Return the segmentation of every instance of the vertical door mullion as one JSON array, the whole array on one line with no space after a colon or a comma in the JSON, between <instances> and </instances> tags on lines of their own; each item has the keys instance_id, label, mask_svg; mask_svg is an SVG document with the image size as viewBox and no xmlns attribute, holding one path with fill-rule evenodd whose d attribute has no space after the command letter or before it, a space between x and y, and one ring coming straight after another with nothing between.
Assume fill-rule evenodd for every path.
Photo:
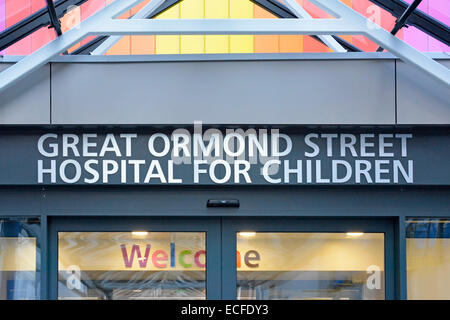
<instances>
[{"instance_id":1,"label":"vertical door mullion","mask_svg":"<svg viewBox=\"0 0 450 320\"><path fill-rule=\"evenodd\" d=\"M221 267L220 269L221 261L221 228L219 219L214 219L208 224L208 228L206 232L206 260L207 258L206 267L206 298L209 300L221 300Z\"/></svg>"},{"instance_id":2,"label":"vertical door mullion","mask_svg":"<svg viewBox=\"0 0 450 320\"><path fill-rule=\"evenodd\" d=\"M394 227L390 222L385 229L385 264L384 268L385 272L385 300L392 300L396 298L396 283L395 278L396 280L395 269L396 271L395 264L396 266L395 259L395 242Z\"/></svg>"},{"instance_id":3,"label":"vertical door mullion","mask_svg":"<svg viewBox=\"0 0 450 320\"><path fill-rule=\"evenodd\" d=\"M407 300L407 276L406 272L407 268L406 261L406 229L405 220L403 216L399 216L396 224L395 235L395 239L396 269L395 267L396 273L396 299Z\"/></svg>"},{"instance_id":4,"label":"vertical door mullion","mask_svg":"<svg viewBox=\"0 0 450 320\"><path fill-rule=\"evenodd\" d=\"M40 218L40 222L41 224L40 229L41 233L40 238L40 284L41 288L40 293L40 300L44 300L48 299L48 274L49 276L48 267L48 259L49 255L48 244L48 229L47 216L43 214Z\"/></svg>"},{"instance_id":5,"label":"vertical door mullion","mask_svg":"<svg viewBox=\"0 0 450 320\"><path fill-rule=\"evenodd\" d=\"M48 270L48 274L47 278L48 288L47 290L48 294L47 298L51 300L57 300L58 296L57 290L58 282L58 240L56 224L57 222L52 219L47 219L48 233L47 232L48 242L47 244L48 248L48 264L47 266Z\"/></svg>"},{"instance_id":6,"label":"vertical door mullion","mask_svg":"<svg viewBox=\"0 0 450 320\"><path fill-rule=\"evenodd\" d=\"M237 246L235 225L232 219L222 218L222 266L221 264L222 271L222 300L235 300L236 298L237 277L236 254Z\"/></svg>"}]
</instances>

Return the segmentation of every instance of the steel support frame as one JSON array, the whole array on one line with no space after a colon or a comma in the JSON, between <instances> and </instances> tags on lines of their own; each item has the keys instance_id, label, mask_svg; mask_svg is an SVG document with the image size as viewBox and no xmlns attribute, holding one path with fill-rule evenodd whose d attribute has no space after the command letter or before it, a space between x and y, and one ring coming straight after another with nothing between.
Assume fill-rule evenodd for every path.
<instances>
[{"instance_id":1,"label":"steel support frame","mask_svg":"<svg viewBox=\"0 0 450 320\"><path fill-rule=\"evenodd\" d=\"M161 4L165 2L164 0L153 0L134 15L131 19L145 19L155 11ZM94 55L102 55L106 53L109 49L121 39L121 36L111 36L96 48L91 54ZM296 17L304 19L313 19L296 1L290 0L285 0L287 5L290 10ZM320 40L331 49L336 52L347 52L332 36L327 35L323 35L319 36Z\"/></svg>"},{"instance_id":2,"label":"steel support frame","mask_svg":"<svg viewBox=\"0 0 450 320\"><path fill-rule=\"evenodd\" d=\"M117 36L113 37L102 36L92 40L88 43L76 50L73 54L86 54L90 53L94 55L99 55L103 54L116 43L121 38ZM250 0L262 8L281 18L296 18L297 16L288 8L276 0ZM150 19L173 6L177 3L181 2L183 0L169 0L164 2L152 11L144 8L134 16L131 18L134 19L141 18ZM360 50L346 41L336 36L330 36L334 39L330 39L327 35L328 42L333 42L334 51L340 52L344 52L347 50L353 52L360 52ZM329 46L323 40L316 36L311 36L311 37L327 46ZM103 44L107 40L109 45ZM306 15L311 18L309 15L305 10Z\"/></svg>"},{"instance_id":3,"label":"steel support frame","mask_svg":"<svg viewBox=\"0 0 450 320\"><path fill-rule=\"evenodd\" d=\"M151 34L172 35L194 35L203 34L207 35L228 34L304 34L308 35L315 34L319 35L334 34L357 34L364 35L397 56L405 62L410 63L450 87L450 70L407 44L337 0L310 0L315 4L333 15L337 19L210 19L188 20L159 20L135 19L129 20L113 19L144 0L117 0L106 7L80 23L78 27L73 28L17 63L0 73L0 92L46 63L55 56L66 50L85 37L91 35L147 35Z\"/></svg>"},{"instance_id":4,"label":"steel support frame","mask_svg":"<svg viewBox=\"0 0 450 320\"><path fill-rule=\"evenodd\" d=\"M63 35L62 34L61 25L59 19L59 18L57 15L55 7L53 0L46 0L48 13L49 14L50 22L51 26L53 27L55 31L57 36Z\"/></svg>"},{"instance_id":5,"label":"steel support frame","mask_svg":"<svg viewBox=\"0 0 450 320\"><path fill-rule=\"evenodd\" d=\"M8 28L0 33L0 51L5 49L41 28L52 24L51 16L47 7L45 7L14 25ZM78 5L80 5L88 0L60 0L54 3L55 14L58 18L62 17L66 12L68 7Z\"/></svg>"},{"instance_id":6,"label":"steel support frame","mask_svg":"<svg viewBox=\"0 0 450 320\"><path fill-rule=\"evenodd\" d=\"M108 40L108 36L99 36L90 41L79 48L70 53L72 55L89 54L102 44L107 38ZM184 0L167 0L164 2L156 9L150 14L145 17L146 19L150 19L154 18L165 11L169 9L173 6L179 3Z\"/></svg>"},{"instance_id":7,"label":"steel support frame","mask_svg":"<svg viewBox=\"0 0 450 320\"><path fill-rule=\"evenodd\" d=\"M280 18L296 18L296 16L286 7L282 4L276 0L249 0L257 5L271 13ZM94 39L77 49L72 52L71 55L89 54L102 44L109 36L101 36ZM157 9L151 14L144 17L147 19L151 19L155 17L183 0L167 0ZM338 44L348 51L353 52L361 52L361 50L355 46L337 36L332 36ZM311 37L322 44L326 45L320 38L312 34Z\"/></svg>"},{"instance_id":8,"label":"steel support frame","mask_svg":"<svg viewBox=\"0 0 450 320\"><path fill-rule=\"evenodd\" d=\"M399 30L403 28L403 27L406 23L408 19L422 1L423 0L414 0L411 4L397 20L392 30L391 29L391 34L396 35ZM382 52L383 48L380 46L377 50L377 52Z\"/></svg>"},{"instance_id":9,"label":"steel support frame","mask_svg":"<svg viewBox=\"0 0 450 320\"><path fill-rule=\"evenodd\" d=\"M419 29L434 38L445 44L450 46L450 28L444 24L423 12L419 10L415 10L408 19L407 24L415 27ZM373 3L390 12L394 17L399 18L405 11L408 8L409 4L401 0L369 0Z\"/></svg>"},{"instance_id":10,"label":"steel support frame","mask_svg":"<svg viewBox=\"0 0 450 320\"><path fill-rule=\"evenodd\" d=\"M153 14L166 0L152 0L141 9L132 17L129 19L147 19L147 17ZM104 41L94 50L91 53L91 55L103 55L123 37L121 36L110 36Z\"/></svg>"},{"instance_id":11,"label":"steel support frame","mask_svg":"<svg viewBox=\"0 0 450 320\"><path fill-rule=\"evenodd\" d=\"M266 10L276 16L280 18L296 18L296 16L285 6L280 2L276 0L249 0L251 1L260 7ZM332 37L345 49L350 52L361 52L361 50L355 46L339 37L333 35ZM314 35L309 36L319 42L326 45L320 38Z\"/></svg>"},{"instance_id":12,"label":"steel support frame","mask_svg":"<svg viewBox=\"0 0 450 320\"><path fill-rule=\"evenodd\" d=\"M289 8L291 12L293 12L296 16L296 17L304 19L309 19L307 20L313 19L309 13L295 0L284 0L285 5ZM328 35L319 35L320 40L324 42L329 48L336 52L347 52L347 50L342 47L332 36Z\"/></svg>"}]
</instances>

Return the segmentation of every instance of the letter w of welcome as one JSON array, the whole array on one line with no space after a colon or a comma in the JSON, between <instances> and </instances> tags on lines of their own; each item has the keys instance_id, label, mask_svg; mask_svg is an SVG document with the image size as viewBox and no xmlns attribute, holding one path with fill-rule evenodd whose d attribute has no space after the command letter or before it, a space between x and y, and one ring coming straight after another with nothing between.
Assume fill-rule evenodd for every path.
<instances>
[{"instance_id":1,"label":"letter w of welcome","mask_svg":"<svg viewBox=\"0 0 450 320\"><path fill-rule=\"evenodd\" d=\"M147 244L144 257L143 259L141 254L140 247L140 246L136 244L133 245L131 249L130 255L128 256L126 245L122 244L121 247L123 258L125 265L126 268L131 268L133 264L134 258L135 253L136 253L140 267L144 269L147 265L149 255L151 246L150 244Z\"/></svg>"}]
</instances>

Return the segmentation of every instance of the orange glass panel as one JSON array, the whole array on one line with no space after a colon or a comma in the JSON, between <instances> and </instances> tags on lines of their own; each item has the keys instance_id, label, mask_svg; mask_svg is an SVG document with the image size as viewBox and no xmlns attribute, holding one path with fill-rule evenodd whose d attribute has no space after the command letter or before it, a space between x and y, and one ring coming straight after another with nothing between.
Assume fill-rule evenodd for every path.
<instances>
[{"instance_id":1,"label":"orange glass panel","mask_svg":"<svg viewBox=\"0 0 450 320\"><path fill-rule=\"evenodd\" d=\"M272 53L279 52L279 35L255 35L254 40L254 53ZM266 10L256 5L254 7L254 18L270 19L278 18Z\"/></svg>"},{"instance_id":2,"label":"orange glass panel","mask_svg":"<svg viewBox=\"0 0 450 320\"><path fill-rule=\"evenodd\" d=\"M154 54L155 52L155 37L153 36L131 36L131 54L141 55L144 54Z\"/></svg>"},{"instance_id":3,"label":"orange glass panel","mask_svg":"<svg viewBox=\"0 0 450 320\"><path fill-rule=\"evenodd\" d=\"M303 43L303 52L331 52L331 51L327 46L315 39L309 36L304 36Z\"/></svg>"},{"instance_id":4,"label":"orange glass panel","mask_svg":"<svg viewBox=\"0 0 450 320\"><path fill-rule=\"evenodd\" d=\"M279 42L279 52L288 53L302 52L303 50L303 42L304 36L298 35L280 35Z\"/></svg>"},{"instance_id":5,"label":"orange glass panel","mask_svg":"<svg viewBox=\"0 0 450 320\"><path fill-rule=\"evenodd\" d=\"M353 39L352 35L340 35L339 37L344 40L350 43L352 43ZM353 0L341 0L341 2L342 2L348 6L348 7L352 8L353 3L352 5Z\"/></svg>"},{"instance_id":6,"label":"orange glass panel","mask_svg":"<svg viewBox=\"0 0 450 320\"><path fill-rule=\"evenodd\" d=\"M309 36L304 36L303 41L303 52L330 52L331 50L325 45ZM297 0L298 3L302 5L305 10L314 18L333 18L333 17L321 9L306 0Z\"/></svg>"},{"instance_id":7,"label":"orange glass panel","mask_svg":"<svg viewBox=\"0 0 450 320\"><path fill-rule=\"evenodd\" d=\"M155 52L155 37L153 36L131 36L130 45L131 54L154 54ZM131 10L131 14L134 15L140 10L147 4L151 1L148 0L141 3L132 9Z\"/></svg>"}]
</instances>

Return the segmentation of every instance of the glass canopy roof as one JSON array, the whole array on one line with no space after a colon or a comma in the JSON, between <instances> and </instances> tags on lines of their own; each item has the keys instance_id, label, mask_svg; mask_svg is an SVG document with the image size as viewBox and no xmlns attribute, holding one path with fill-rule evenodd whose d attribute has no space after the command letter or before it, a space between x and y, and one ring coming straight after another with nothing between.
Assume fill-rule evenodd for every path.
<instances>
[{"instance_id":1,"label":"glass canopy roof","mask_svg":"<svg viewBox=\"0 0 450 320\"><path fill-rule=\"evenodd\" d=\"M75 27L82 21L115 0L15 0L0 0L0 55L28 55L68 30ZM151 35L138 36L125 36L107 51L107 55L173 54L238 53L332 52L318 37L302 35ZM395 35L422 52L450 52L449 42L450 0L340 0L388 31L394 30L395 25L399 30ZM293 18L292 12L279 0L169 0L158 10L156 15L146 18L165 19L244 19ZM383 50L364 36L356 35L336 36L335 39L349 51L363 51L370 52ZM107 37L90 36L70 48L65 54L88 54L97 48ZM331 16L306 0L296 0L313 18L332 18ZM131 17L150 1L146 0L124 14L119 18L126 19Z\"/></svg>"}]
</instances>

